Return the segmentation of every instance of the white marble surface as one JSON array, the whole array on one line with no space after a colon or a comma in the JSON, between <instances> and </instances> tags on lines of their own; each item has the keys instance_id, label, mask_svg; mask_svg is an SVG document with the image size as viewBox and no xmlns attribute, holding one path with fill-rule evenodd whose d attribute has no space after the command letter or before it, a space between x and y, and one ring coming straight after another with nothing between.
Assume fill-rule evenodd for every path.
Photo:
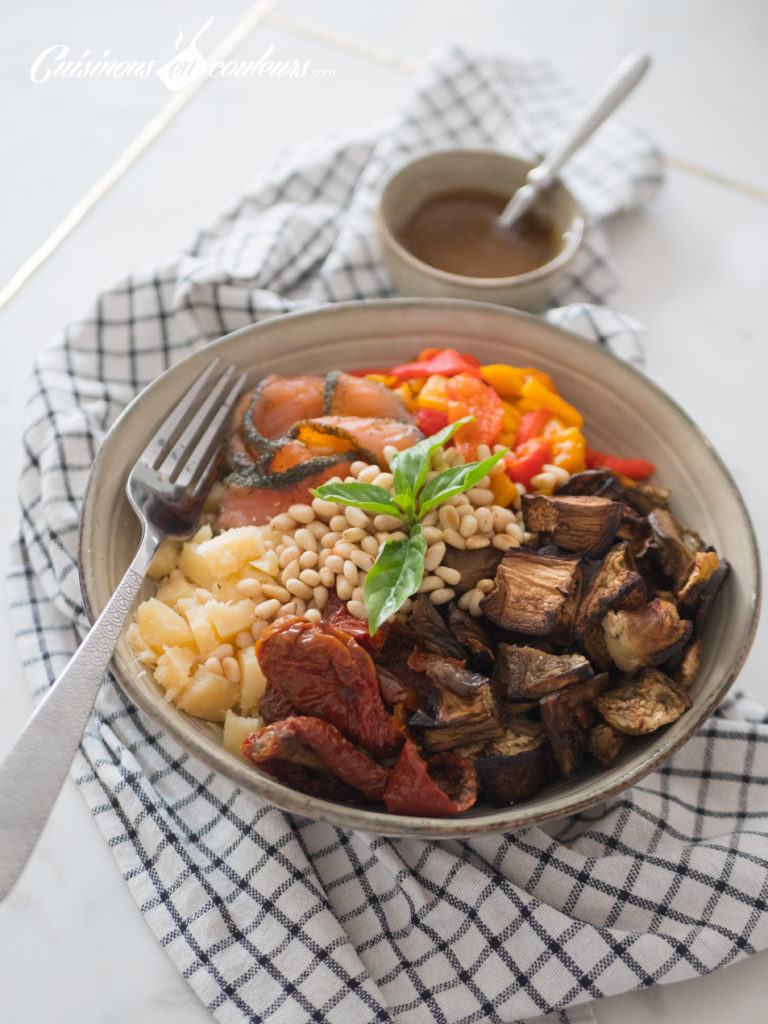
<instances>
[{"instance_id":1,"label":"white marble surface","mask_svg":"<svg viewBox=\"0 0 768 1024\"><path fill-rule=\"evenodd\" d=\"M0 336L6 356L0 387L0 536L9 537L14 527L25 383L35 352L109 280L135 266L169 255L263 168L275 150L306 137L366 125L386 114L434 43L450 38L496 47L502 39L511 53L546 53L572 83L588 91L624 52L644 46L656 57L655 69L627 110L655 135L678 164L652 208L615 221L610 232L622 281L621 306L648 325L648 371L690 411L730 465L752 512L764 552L768 528L768 485L764 467L765 410L768 202L754 192L767 189L768 140L762 127L768 96L764 56L768 35L768 10L762 0L635 0L619 5L606 0L554 0L536 5L509 0L360 3L353 0L281 0L238 51L255 56L274 43L276 53L336 71L333 78L286 82L210 81L0 314ZM247 0L191 1L182 6L137 0L124 10L90 0L2 6L0 139L4 242L0 254L0 287L168 98L157 81L56 81L33 86L27 74L34 56L55 42L142 59L169 57L180 29L187 39L215 12L201 49L211 48L249 7ZM51 1017L93 1024L139 1020L149 1024L203 1024L212 1020L149 933L74 785L68 781L45 834L16 890L0 908L2 1018L14 1024L33 1024ZM642 1024L657 1020L717 1024L736 1015L747 1024L764 1020L768 983L768 952L702 979L609 999L595 1006L597 1021ZM0 606L0 635L8 665L0 691L0 753L8 747L30 709L4 606ZM768 648L764 623L740 682L768 702Z\"/></svg>"}]
</instances>

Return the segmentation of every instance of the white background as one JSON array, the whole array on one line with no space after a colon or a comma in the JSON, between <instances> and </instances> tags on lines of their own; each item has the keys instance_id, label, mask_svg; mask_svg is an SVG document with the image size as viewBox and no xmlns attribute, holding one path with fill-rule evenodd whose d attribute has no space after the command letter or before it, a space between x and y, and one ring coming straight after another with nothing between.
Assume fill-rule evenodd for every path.
<instances>
[{"instance_id":1,"label":"white background","mask_svg":"<svg viewBox=\"0 0 768 1024\"><path fill-rule=\"evenodd\" d=\"M26 384L35 353L109 281L138 265L169 257L252 180L281 147L303 139L371 124L390 112L435 44L451 39L528 56L548 56L567 80L587 95L624 54L640 47L654 55L654 69L624 111L654 135L671 159L667 186L650 209L617 219L609 228L622 284L619 305L649 327L647 371L693 415L726 460L747 499L763 549L768 523L766 440L768 240L768 70L768 7L763 0L538 0L417 0L283 0L257 5L264 15L234 56L256 58L272 45L275 59L312 60L312 67L333 69L333 77L292 80L209 80L0 313L3 371L0 375L0 536L10 538L17 519L16 491ZM157 79L30 81L29 68L42 49L67 43L73 55L110 53L117 58L166 61L182 29L185 43L213 13L214 22L199 45L205 54L253 7L245 0L186 0L185 4L143 0L118 5L89 0L6 3L0 17L0 171L2 203L1 287L172 96ZM50 1018L87 1024L142 1020L143 1024L210 1024L211 1018L165 956L144 923L73 783L67 782L45 835L16 891L0 908L2 1018L10 1024L33 1024ZM606 1000L594 1008L600 1023L763 1021L768 997L768 952L702 979ZM31 708L3 603L0 624L7 664L0 687L0 753L9 746ZM768 701L766 628L762 628L739 684Z\"/></svg>"}]
</instances>

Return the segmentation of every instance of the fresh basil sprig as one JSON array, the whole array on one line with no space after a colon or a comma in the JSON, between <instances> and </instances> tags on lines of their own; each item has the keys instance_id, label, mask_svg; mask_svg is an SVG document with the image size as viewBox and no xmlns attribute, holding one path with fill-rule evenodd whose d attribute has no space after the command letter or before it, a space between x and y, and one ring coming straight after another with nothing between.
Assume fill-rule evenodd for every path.
<instances>
[{"instance_id":1,"label":"fresh basil sprig","mask_svg":"<svg viewBox=\"0 0 768 1024\"><path fill-rule=\"evenodd\" d=\"M453 496L474 487L505 455L507 448L483 460L444 470L427 481L431 458L462 426L475 420L469 416L450 424L434 435L394 454L390 461L394 495L379 485L356 482L323 484L311 492L321 499L355 507L378 514L388 514L403 520L409 531L407 537L387 541L380 549L375 563L367 575L364 586L364 599L371 635L419 589L424 573L424 560L427 547L420 520L432 509Z\"/></svg>"}]
</instances>

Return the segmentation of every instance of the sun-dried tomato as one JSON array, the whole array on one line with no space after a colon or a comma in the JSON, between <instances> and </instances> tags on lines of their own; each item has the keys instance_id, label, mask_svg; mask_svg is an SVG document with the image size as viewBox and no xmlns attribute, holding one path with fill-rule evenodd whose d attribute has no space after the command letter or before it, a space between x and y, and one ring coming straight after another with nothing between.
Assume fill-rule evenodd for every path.
<instances>
[{"instance_id":1,"label":"sun-dried tomato","mask_svg":"<svg viewBox=\"0 0 768 1024\"><path fill-rule=\"evenodd\" d=\"M388 757L400 749L402 738L383 705L374 664L365 649L348 634L324 622L315 622L287 617L274 623L261 635L256 648L260 666L267 680L300 713L315 716L333 724L346 736L376 756Z\"/></svg>"},{"instance_id":2,"label":"sun-dried tomato","mask_svg":"<svg viewBox=\"0 0 768 1024\"><path fill-rule=\"evenodd\" d=\"M398 760L390 775L383 797L388 812L400 814L431 816L445 816L460 813L473 805L477 796L477 777L473 764L458 754L448 752L437 754L427 763L420 757L413 742L407 740Z\"/></svg>"},{"instance_id":3,"label":"sun-dried tomato","mask_svg":"<svg viewBox=\"0 0 768 1024\"><path fill-rule=\"evenodd\" d=\"M354 796L359 800L361 795L369 800L381 800L390 773L355 747L331 724L314 717L301 716L289 718L264 728L249 736L243 743L241 748L244 755L255 764L278 779L314 795L334 794L328 798L347 800L343 789L335 784L339 781L359 791Z\"/></svg>"},{"instance_id":4,"label":"sun-dried tomato","mask_svg":"<svg viewBox=\"0 0 768 1024\"><path fill-rule=\"evenodd\" d=\"M280 692L268 683L264 693L259 702L259 714L267 724L283 720L295 714L295 710Z\"/></svg>"},{"instance_id":5,"label":"sun-dried tomato","mask_svg":"<svg viewBox=\"0 0 768 1024\"><path fill-rule=\"evenodd\" d=\"M323 613L323 620L332 626L350 635L371 653L381 648L386 640L388 626L385 622L374 635L370 636L367 620L354 617L348 611L346 602L342 601L336 594L331 594Z\"/></svg>"}]
</instances>

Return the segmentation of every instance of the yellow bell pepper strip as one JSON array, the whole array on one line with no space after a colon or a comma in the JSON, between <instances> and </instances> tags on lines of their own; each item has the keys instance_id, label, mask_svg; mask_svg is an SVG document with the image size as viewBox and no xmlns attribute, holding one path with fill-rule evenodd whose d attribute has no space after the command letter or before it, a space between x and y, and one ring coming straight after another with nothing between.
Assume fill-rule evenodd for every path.
<instances>
[{"instance_id":1,"label":"yellow bell pepper strip","mask_svg":"<svg viewBox=\"0 0 768 1024\"><path fill-rule=\"evenodd\" d=\"M448 379L445 375L433 374L426 379L418 394L418 404L419 408L427 408L445 412L447 408L446 384Z\"/></svg>"},{"instance_id":2,"label":"yellow bell pepper strip","mask_svg":"<svg viewBox=\"0 0 768 1024\"><path fill-rule=\"evenodd\" d=\"M588 469L606 468L614 471L633 480L644 480L651 476L656 468L654 464L646 460L638 458L622 458L599 452L587 447L586 452L586 465Z\"/></svg>"},{"instance_id":3,"label":"yellow bell pepper strip","mask_svg":"<svg viewBox=\"0 0 768 1024\"><path fill-rule=\"evenodd\" d=\"M544 408L549 409L551 413L559 417L569 426L581 426L583 422L583 417L577 410L553 391L548 388L538 379L534 377L528 377L522 388L522 397L532 403L534 408Z\"/></svg>"},{"instance_id":4,"label":"yellow bell pepper strip","mask_svg":"<svg viewBox=\"0 0 768 1024\"><path fill-rule=\"evenodd\" d=\"M523 392L523 387L526 380L531 377L540 380L544 387L554 390L554 385L549 376L543 372L533 367L515 367L504 364L488 364L480 367L480 373L483 379L503 398L518 398Z\"/></svg>"},{"instance_id":5,"label":"yellow bell pepper strip","mask_svg":"<svg viewBox=\"0 0 768 1024\"><path fill-rule=\"evenodd\" d=\"M500 472L491 475L490 482L490 488L493 494L494 504L507 508L511 504L517 506L519 503L519 495L516 487L506 472Z\"/></svg>"},{"instance_id":6,"label":"yellow bell pepper strip","mask_svg":"<svg viewBox=\"0 0 768 1024\"><path fill-rule=\"evenodd\" d=\"M551 446L551 462L572 474L582 472L586 467L586 443L583 435L578 427L571 427L548 435Z\"/></svg>"}]
</instances>

